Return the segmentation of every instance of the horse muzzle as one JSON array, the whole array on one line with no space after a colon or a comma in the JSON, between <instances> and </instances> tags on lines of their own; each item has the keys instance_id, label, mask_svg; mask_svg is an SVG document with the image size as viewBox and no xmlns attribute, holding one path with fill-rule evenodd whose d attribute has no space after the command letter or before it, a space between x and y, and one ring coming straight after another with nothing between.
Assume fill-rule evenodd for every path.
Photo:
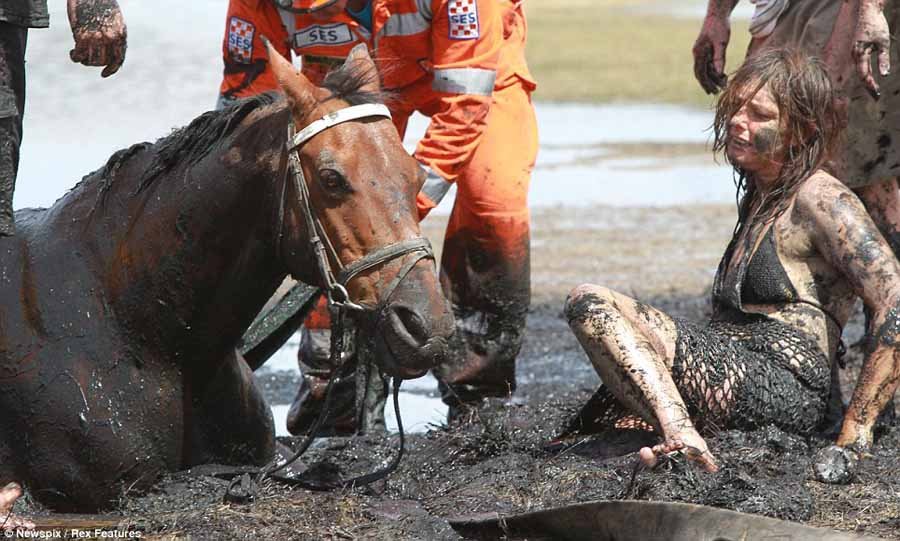
<instances>
[{"instance_id":1,"label":"horse muzzle","mask_svg":"<svg viewBox=\"0 0 900 541\"><path fill-rule=\"evenodd\" d=\"M431 317L427 316L405 304L395 303L385 308L375 327L375 355L381 367L387 374L404 379L414 379L422 376L430 369L445 361L449 353L449 339L454 331L453 319L449 310Z\"/></svg>"}]
</instances>

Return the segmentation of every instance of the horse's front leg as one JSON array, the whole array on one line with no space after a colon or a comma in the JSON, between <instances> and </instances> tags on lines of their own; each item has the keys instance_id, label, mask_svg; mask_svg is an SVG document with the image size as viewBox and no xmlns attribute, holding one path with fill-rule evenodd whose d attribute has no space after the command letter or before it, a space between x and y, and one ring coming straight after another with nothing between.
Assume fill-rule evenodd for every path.
<instances>
[{"instance_id":1,"label":"horse's front leg","mask_svg":"<svg viewBox=\"0 0 900 541\"><path fill-rule=\"evenodd\" d=\"M191 465L207 463L243 464L265 464L273 458L275 449L275 430L273 417L270 408L256 384L251 370L238 352L233 351L217 366L212 374L195 374L193 387L199 391L194 397L191 424L193 428Z\"/></svg>"}]
</instances>

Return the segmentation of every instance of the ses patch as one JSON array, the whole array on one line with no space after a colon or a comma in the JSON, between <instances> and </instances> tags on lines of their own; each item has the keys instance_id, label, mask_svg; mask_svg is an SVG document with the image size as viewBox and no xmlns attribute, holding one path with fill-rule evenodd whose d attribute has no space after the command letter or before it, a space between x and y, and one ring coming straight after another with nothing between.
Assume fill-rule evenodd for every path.
<instances>
[{"instance_id":1,"label":"ses patch","mask_svg":"<svg viewBox=\"0 0 900 541\"><path fill-rule=\"evenodd\" d=\"M477 39L479 36L479 24L476 0L449 0L447 4L449 23L449 39L462 40Z\"/></svg>"},{"instance_id":2,"label":"ses patch","mask_svg":"<svg viewBox=\"0 0 900 541\"><path fill-rule=\"evenodd\" d=\"M354 41L353 35L348 25L344 23L339 23L328 25L314 25L294 34L294 47L298 49L315 45L322 46L342 45Z\"/></svg>"},{"instance_id":3,"label":"ses patch","mask_svg":"<svg viewBox=\"0 0 900 541\"><path fill-rule=\"evenodd\" d=\"M255 32L255 27L251 22L235 17L231 17L229 24L228 40L227 41L228 52L230 56L235 62L248 64L252 62L253 40Z\"/></svg>"}]
</instances>

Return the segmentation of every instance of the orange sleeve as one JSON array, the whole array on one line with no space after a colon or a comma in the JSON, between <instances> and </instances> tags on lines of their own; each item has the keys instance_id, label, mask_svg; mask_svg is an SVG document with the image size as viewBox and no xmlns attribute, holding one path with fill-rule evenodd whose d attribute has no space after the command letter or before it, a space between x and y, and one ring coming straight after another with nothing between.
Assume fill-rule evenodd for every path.
<instances>
[{"instance_id":1,"label":"orange sleeve","mask_svg":"<svg viewBox=\"0 0 900 541\"><path fill-rule=\"evenodd\" d=\"M434 72L432 90L438 98L439 105L424 136L417 146L415 157L448 182L454 182L478 145L484 129L486 119L491 103L500 49L503 42L501 20L497 0L433 0L432 5L432 61Z\"/></svg>"},{"instance_id":2,"label":"orange sleeve","mask_svg":"<svg viewBox=\"0 0 900 541\"><path fill-rule=\"evenodd\" d=\"M267 60L267 51L260 37L264 35L285 58L291 59L288 43L288 34L272 0L230 0L226 19L222 49L224 65L223 81L220 87L220 102L254 95L278 88L277 82Z\"/></svg>"}]
</instances>

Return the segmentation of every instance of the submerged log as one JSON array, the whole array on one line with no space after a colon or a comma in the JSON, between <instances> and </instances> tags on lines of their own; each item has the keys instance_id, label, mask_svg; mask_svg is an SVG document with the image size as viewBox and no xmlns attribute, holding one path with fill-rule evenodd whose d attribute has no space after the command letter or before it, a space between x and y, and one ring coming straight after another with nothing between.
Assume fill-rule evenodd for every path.
<instances>
[{"instance_id":1,"label":"submerged log","mask_svg":"<svg viewBox=\"0 0 900 541\"><path fill-rule=\"evenodd\" d=\"M662 502L626 501L596 501L513 515L503 515L492 513L456 518L448 521L457 532L469 539L517 539L526 537L530 540L541 539L608 541L619 541L639 539L649 541L694 541L702 539L713 539L721 541L749 541L759 539L790 539L794 541L853 541L874 540L878 538L812 527L797 523L694 504Z\"/></svg>"}]
</instances>

